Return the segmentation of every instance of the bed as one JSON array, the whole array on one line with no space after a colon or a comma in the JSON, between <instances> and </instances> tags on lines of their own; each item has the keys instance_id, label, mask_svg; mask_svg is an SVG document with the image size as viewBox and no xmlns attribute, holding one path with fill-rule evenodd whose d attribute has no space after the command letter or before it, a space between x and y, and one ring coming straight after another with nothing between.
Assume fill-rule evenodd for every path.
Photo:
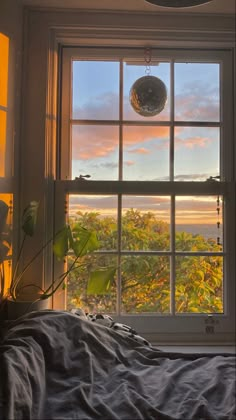
<instances>
[{"instance_id":1,"label":"bed","mask_svg":"<svg viewBox=\"0 0 236 420\"><path fill-rule=\"evenodd\" d=\"M11 323L6 330L0 346L0 419L9 420L69 419L134 420L231 420L235 419L235 354L186 353L164 352L152 346L135 332L118 326L114 328L71 312L46 310L30 313Z\"/></svg>"}]
</instances>

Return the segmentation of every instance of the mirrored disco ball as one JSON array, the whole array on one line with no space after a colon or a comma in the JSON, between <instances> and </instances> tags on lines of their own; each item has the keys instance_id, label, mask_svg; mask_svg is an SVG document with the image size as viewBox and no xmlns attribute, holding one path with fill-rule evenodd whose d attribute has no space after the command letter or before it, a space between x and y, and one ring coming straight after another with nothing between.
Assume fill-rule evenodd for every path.
<instances>
[{"instance_id":1,"label":"mirrored disco ball","mask_svg":"<svg viewBox=\"0 0 236 420\"><path fill-rule=\"evenodd\" d=\"M149 117L154 116L160 113L164 109L167 99L167 92L165 84L160 79L155 76L144 76L135 81L130 90L130 102L135 112L143 116Z\"/></svg>"}]
</instances>

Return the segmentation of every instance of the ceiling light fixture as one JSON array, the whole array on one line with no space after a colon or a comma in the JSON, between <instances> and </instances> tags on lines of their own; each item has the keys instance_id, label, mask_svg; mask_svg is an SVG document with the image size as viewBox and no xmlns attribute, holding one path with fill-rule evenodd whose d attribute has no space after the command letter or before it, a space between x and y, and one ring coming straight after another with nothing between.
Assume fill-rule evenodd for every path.
<instances>
[{"instance_id":1,"label":"ceiling light fixture","mask_svg":"<svg viewBox=\"0 0 236 420\"><path fill-rule=\"evenodd\" d=\"M173 8L181 8L198 6L203 4L211 2L213 0L145 0L146 2L159 6Z\"/></svg>"}]
</instances>

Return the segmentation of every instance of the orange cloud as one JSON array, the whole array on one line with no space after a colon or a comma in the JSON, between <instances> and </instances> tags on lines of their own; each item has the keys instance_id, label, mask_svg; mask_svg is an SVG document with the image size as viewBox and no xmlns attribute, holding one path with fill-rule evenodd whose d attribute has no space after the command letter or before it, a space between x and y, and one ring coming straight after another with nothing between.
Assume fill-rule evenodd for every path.
<instances>
[{"instance_id":1,"label":"orange cloud","mask_svg":"<svg viewBox=\"0 0 236 420\"><path fill-rule=\"evenodd\" d=\"M74 125L72 131L72 158L75 159L85 160L103 157L108 157L118 149L119 130L117 126L113 125L99 126L98 125L84 126ZM163 138L168 138L169 134L169 127L160 126L142 127L138 126L134 127L125 126L123 134L124 142L124 147L135 145L138 145L149 142L152 138L163 140ZM137 147L137 150L142 148Z\"/></svg>"},{"instance_id":2,"label":"orange cloud","mask_svg":"<svg viewBox=\"0 0 236 420\"><path fill-rule=\"evenodd\" d=\"M218 217L216 209L216 197L200 196L198 197L177 197L176 204L176 223L191 224L216 224ZM124 195L122 199L122 203L124 211L133 208L143 212L153 212L160 220L164 220L170 222L170 196L138 196ZM116 216L117 212L117 196L95 196L91 195L87 196L83 195L71 195L69 205L71 214L73 214L77 211L97 211L104 215L108 214ZM220 216L221 221L222 217Z\"/></svg>"},{"instance_id":3,"label":"orange cloud","mask_svg":"<svg viewBox=\"0 0 236 420\"><path fill-rule=\"evenodd\" d=\"M125 161L124 164L126 166L131 166L135 164L135 162L130 160L129 161Z\"/></svg>"},{"instance_id":4,"label":"orange cloud","mask_svg":"<svg viewBox=\"0 0 236 420\"><path fill-rule=\"evenodd\" d=\"M84 119L88 118L96 120L108 119L117 121L117 125L93 125L89 126L83 125L74 125L72 129L72 159L87 160L92 159L109 157L118 151L119 144L118 107L118 97L116 93L108 92L102 95L94 98L94 102L86 104L80 108L76 107L73 111L73 118ZM176 118L179 120L191 120L195 121L204 120L217 121L219 110L219 103L217 91L201 84L202 83L193 82L195 83L184 87L184 93L180 95L176 95L175 104ZM132 126L124 125L123 132L124 148L126 149L132 146L137 146L132 150L127 151L142 154L149 153L147 148L143 147L144 144L154 139L159 142L152 146L160 150L168 147L169 131L169 126ZM176 145L190 148L197 147L205 147L211 139L200 137L191 137L185 140L177 137L175 141ZM124 97L124 119L132 121L147 121L147 118L141 117L135 113L130 105L128 97ZM154 121L168 121L168 106L164 113L148 119L149 122ZM181 127L175 127L175 135L178 135L185 129Z\"/></svg>"},{"instance_id":5,"label":"orange cloud","mask_svg":"<svg viewBox=\"0 0 236 420\"><path fill-rule=\"evenodd\" d=\"M137 127L131 126L125 126L124 129L124 146L147 142L155 138L155 139L159 139L168 138L169 136L169 127L163 126L152 126L148 127L136 126Z\"/></svg>"},{"instance_id":6,"label":"orange cloud","mask_svg":"<svg viewBox=\"0 0 236 420\"><path fill-rule=\"evenodd\" d=\"M138 148L136 149L128 150L128 153L141 154L150 154L150 150L149 150L145 148Z\"/></svg>"}]
</instances>

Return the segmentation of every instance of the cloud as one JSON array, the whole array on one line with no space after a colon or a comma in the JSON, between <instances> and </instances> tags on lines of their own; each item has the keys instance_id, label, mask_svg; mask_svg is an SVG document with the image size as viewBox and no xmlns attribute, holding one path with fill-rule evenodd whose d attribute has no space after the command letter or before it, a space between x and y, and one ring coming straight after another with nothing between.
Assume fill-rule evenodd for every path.
<instances>
[{"instance_id":1,"label":"cloud","mask_svg":"<svg viewBox=\"0 0 236 420\"><path fill-rule=\"evenodd\" d=\"M124 162L124 166L131 166L135 164L135 162L133 161L129 160Z\"/></svg>"},{"instance_id":2,"label":"cloud","mask_svg":"<svg viewBox=\"0 0 236 420\"><path fill-rule=\"evenodd\" d=\"M179 182L186 181L196 181L200 182L201 181L205 181L209 178L215 174L209 173L195 173L193 174L176 174L175 177L175 181Z\"/></svg>"},{"instance_id":3,"label":"cloud","mask_svg":"<svg viewBox=\"0 0 236 420\"><path fill-rule=\"evenodd\" d=\"M99 125L93 125L89 126L81 125L74 125L72 132L72 152L73 160L79 159L80 160L88 160L98 158L110 157L114 152L118 151L118 146L119 130L118 126L110 125L103 126ZM155 139L160 142L160 149L166 144L168 147L168 142L162 138L168 138L169 134L169 128L162 126L141 127L139 126L133 127L124 126L124 150L133 145L141 145ZM143 148L137 146L137 150Z\"/></svg>"},{"instance_id":4,"label":"cloud","mask_svg":"<svg viewBox=\"0 0 236 420\"><path fill-rule=\"evenodd\" d=\"M126 147L135 144L141 144L146 143L151 141L149 140L159 140L168 139L169 137L169 127L163 126L152 126L146 127L148 126L125 126L124 129L124 147Z\"/></svg>"},{"instance_id":5,"label":"cloud","mask_svg":"<svg viewBox=\"0 0 236 420\"><path fill-rule=\"evenodd\" d=\"M151 151L145 148L137 148L135 149L131 149L127 151L127 153L142 154L150 154L151 152Z\"/></svg>"},{"instance_id":6,"label":"cloud","mask_svg":"<svg viewBox=\"0 0 236 420\"><path fill-rule=\"evenodd\" d=\"M106 169L116 169L118 167L118 163L112 162L103 162L105 163L95 164L91 164L91 168L95 169L99 169L99 170L103 168Z\"/></svg>"},{"instance_id":7,"label":"cloud","mask_svg":"<svg viewBox=\"0 0 236 420\"><path fill-rule=\"evenodd\" d=\"M119 112L119 104L118 95L112 92L109 92L93 97L92 103L90 101L82 106L74 108L73 118L96 120L100 121L105 120L117 122L117 125L113 124L104 126L98 124L92 125L74 125L72 131L72 154L73 160L85 160L111 158L114 153L118 153L119 141L119 128L118 124ZM185 84L182 88L182 93L176 95L175 102L175 107L177 120L191 120L195 121L204 120L217 121L219 112L219 99L218 88L205 84L200 80ZM123 130L124 146L124 150L130 153L145 154L149 153L148 148L144 146L149 142L155 140L152 145L152 149L162 150L169 147L169 127L165 126L150 126L148 127L124 125ZM168 107L162 113L155 117L149 118L141 117L135 113L130 105L128 96L124 96L124 119L134 121L168 121ZM177 147L182 146L192 149L195 147L204 147L211 141L205 137L197 136L184 139L178 136L175 141ZM175 136L183 132L187 128L179 127L175 127ZM128 148L135 146L132 150Z\"/></svg>"},{"instance_id":8,"label":"cloud","mask_svg":"<svg viewBox=\"0 0 236 420\"><path fill-rule=\"evenodd\" d=\"M219 93L218 88L210 85L200 80L194 80L193 82L185 84L182 88L182 93L176 95L175 100L175 110L176 116L178 120L209 121L215 121L219 120Z\"/></svg>"},{"instance_id":9,"label":"cloud","mask_svg":"<svg viewBox=\"0 0 236 420\"><path fill-rule=\"evenodd\" d=\"M82 120L84 119L99 120L103 120L107 119L112 120L117 120L119 116L119 100L118 95L112 92L106 92L101 95L93 96L92 101L90 100L82 106L74 106L73 111L73 119L78 119Z\"/></svg>"},{"instance_id":10,"label":"cloud","mask_svg":"<svg viewBox=\"0 0 236 420\"><path fill-rule=\"evenodd\" d=\"M110 155L118 148L118 127L106 125L106 126L91 125L91 126L77 126L73 126L72 133L72 153L73 159L87 160L92 159L96 157L106 157Z\"/></svg>"},{"instance_id":11,"label":"cloud","mask_svg":"<svg viewBox=\"0 0 236 420\"><path fill-rule=\"evenodd\" d=\"M176 174L174 178L175 181L178 182L184 182L182 181L189 182L193 181L197 182L202 181L206 181L209 177L213 175L214 174L208 173L195 173L191 174ZM169 176L162 176L164 177L160 177L157 179L153 179L153 181L157 181L155 180L162 181L168 181L170 180Z\"/></svg>"},{"instance_id":12,"label":"cloud","mask_svg":"<svg viewBox=\"0 0 236 420\"><path fill-rule=\"evenodd\" d=\"M208 137L205 137L196 136L192 137L184 138L176 137L175 140L175 144L176 148L181 147L186 147L190 149L192 149L198 147L203 148L209 145L212 141L213 140Z\"/></svg>"},{"instance_id":13,"label":"cloud","mask_svg":"<svg viewBox=\"0 0 236 420\"><path fill-rule=\"evenodd\" d=\"M188 224L189 223L213 224L218 221L218 216L216 210L216 196L210 196L186 197L180 196L176 198L176 222ZM153 212L159 220L164 220L169 223L170 221L170 196L138 196L124 195L122 201L124 212L131 208L136 209L142 212ZM74 214L78 211L86 212L93 211L97 211L103 216L109 215L112 216L117 217L117 196L97 196L87 195L89 196L70 195L69 206L70 210L70 214Z\"/></svg>"}]
</instances>

